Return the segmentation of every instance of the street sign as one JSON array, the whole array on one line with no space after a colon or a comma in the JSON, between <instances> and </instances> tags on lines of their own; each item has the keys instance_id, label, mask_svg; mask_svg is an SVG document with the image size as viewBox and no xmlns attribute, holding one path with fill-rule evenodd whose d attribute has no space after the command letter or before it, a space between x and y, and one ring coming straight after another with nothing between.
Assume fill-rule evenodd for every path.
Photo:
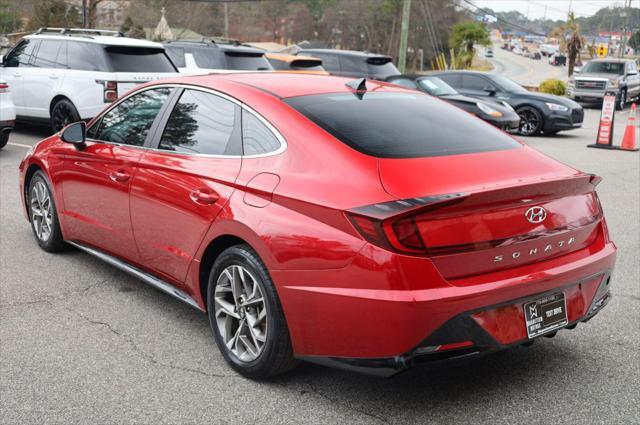
<instances>
[{"instance_id":1,"label":"street sign","mask_svg":"<svg viewBox=\"0 0 640 425\"><path fill-rule=\"evenodd\" d=\"M597 56L601 58L603 58L607 56L608 50L608 46L605 44L599 44L597 48Z\"/></svg>"},{"instance_id":2,"label":"street sign","mask_svg":"<svg viewBox=\"0 0 640 425\"><path fill-rule=\"evenodd\" d=\"M604 97L596 142L595 144L588 145L588 147L604 148L609 149L615 149L612 145L613 131L615 112L616 95L615 92L607 92Z\"/></svg>"}]
</instances>

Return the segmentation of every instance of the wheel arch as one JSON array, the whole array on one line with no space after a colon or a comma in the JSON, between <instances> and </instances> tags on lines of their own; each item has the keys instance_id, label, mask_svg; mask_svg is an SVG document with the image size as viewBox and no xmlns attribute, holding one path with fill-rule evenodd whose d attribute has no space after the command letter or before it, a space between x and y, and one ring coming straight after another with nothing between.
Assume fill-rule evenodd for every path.
<instances>
[{"instance_id":1,"label":"wheel arch","mask_svg":"<svg viewBox=\"0 0 640 425\"><path fill-rule=\"evenodd\" d=\"M207 288L209 276L212 267L216 260L223 251L233 246L244 244L251 246L247 241L233 234L224 234L218 236L210 242L205 249L200 261L198 276L200 295L202 298L205 309L207 308Z\"/></svg>"},{"instance_id":2,"label":"wheel arch","mask_svg":"<svg viewBox=\"0 0 640 425\"><path fill-rule=\"evenodd\" d=\"M24 201L23 205L24 205L26 211L27 217L30 217L29 208L28 193L30 185L31 180L36 172L39 171L45 172L43 167L39 164L35 163L31 163L25 172L24 186L22 196Z\"/></svg>"},{"instance_id":3,"label":"wheel arch","mask_svg":"<svg viewBox=\"0 0 640 425\"><path fill-rule=\"evenodd\" d=\"M58 95L54 96L50 103L49 108L49 117L51 118L52 111L55 104L62 100L67 100L73 104L74 108L76 107L75 104L72 99L71 100L68 96L61 94L56 94Z\"/></svg>"}]
</instances>

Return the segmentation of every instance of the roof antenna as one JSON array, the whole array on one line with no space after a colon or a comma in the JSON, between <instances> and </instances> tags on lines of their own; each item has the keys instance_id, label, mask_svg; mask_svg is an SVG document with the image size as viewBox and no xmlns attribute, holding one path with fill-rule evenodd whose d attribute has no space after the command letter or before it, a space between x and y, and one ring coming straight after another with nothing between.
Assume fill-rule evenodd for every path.
<instances>
[{"instance_id":1,"label":"roof antenna","mask_svg":"<svg viewBox=\"0 0 640 425\"><path fill-rule=\"evenodd\" d=\"M346 86L358 92L367 91L366 82L366 78L362 78L354 80L345 83L345 87Z\"/></svg>"}]
</instances>

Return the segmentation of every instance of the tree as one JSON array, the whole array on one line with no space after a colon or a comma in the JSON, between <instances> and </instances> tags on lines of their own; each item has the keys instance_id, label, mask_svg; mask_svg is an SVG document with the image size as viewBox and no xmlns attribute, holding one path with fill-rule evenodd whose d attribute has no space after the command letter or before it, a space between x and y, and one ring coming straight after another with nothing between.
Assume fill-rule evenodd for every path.
<instances>
[{"instance_id":1,"label":"tree","mask_svg":"<svg viewBox=\"0 0 640 425\"><path fill-rule=\"evenodd\" d=\"M19 15L11 5L7 3L0 2L0 34L4 34L11 33L19 29L21 25L21 20Z\"/></svg>"},{"instance_id":2,"label":"tree","mask_svg":"<svg viewBox=\"0 0 640 425\"><path fill-rule=\"evenodd\" d=\"M105 0L87 0L87 24L88 28L95 28L97 25L97 12L99 4Z\"/></svg>"},{"instance_id":3,"label":"tree","mask_svg":"<svg viewBox=\"0 0 640 425\"><path fill-rule=\"evenodd\" d=\"M131 16L127 16L124 21L120 29L120 31L128 37L135 38L140 38L144 39L146 36L145 30L141 24L135 22Z\"/></svg>"},{"instance_id":4,"label":"tree","mask_svg":"<svg viewBox=\"0 0 640 425\"><path fill-rule=\"evenodd\" d=\"M585 42L583 38L580 34L580 25L576 20L573 13L569 13L567 22L555 28L551 33L552 37L557 37L560 41L560 49L567 52L568 64L568 77L572 76L577 58Z\"/></svg>"},{"instance_id":5,"label":"tree","mask_svg":"<svg viewBox=\"0 0 640 425\"><path fill-rule=\"evenodd\" d=\"M462 22L453 26L450 38L450 46L452 47L457 51L457 55L463 57L463 62L467 68L471 67L475 53L474 45L479 44L487 46L491 44L488 34L483 25L477 22Z\"/></svg>"},{"instance_id":6,"label":"tree","mask_svg":"<svg viewBox=\"0 0 640 425\"><path fill-rule=\"evenodd\" d=\"M633 48L637 55L640 50L640 30L638 30L631 36L628 42L629 46Z\"/></svg>"},{"instance_id":7,"label":"tree","mask_svg":"<svg viewBox=\"0 0 640 425\"><path fill-rule=\"evenodd\" d=\"M68 5L64 0L39 0L34 7L34 14L30 21L31 27L77 27L81 25L82 19L80 11L77 7Z\"/></svg>"}]
</instances>

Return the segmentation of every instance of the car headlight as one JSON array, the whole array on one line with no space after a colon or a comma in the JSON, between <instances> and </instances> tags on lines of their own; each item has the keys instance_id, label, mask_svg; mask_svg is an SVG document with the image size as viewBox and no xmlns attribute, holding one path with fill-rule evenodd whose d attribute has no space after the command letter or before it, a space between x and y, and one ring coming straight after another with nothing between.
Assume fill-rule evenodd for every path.
<instances>
[{"instance_id":1,"label":"car headlight","mask_svg":"<svg viewBox=\"0 0 640 425\"><path fill-rule=\"evenodd\" d=\"M489 115L493 117L502 117L502 113L493 108L487 104L482 102L477 102L476 104L479 109L488 115Z\"/></svg>"},{"instance_id":2,"label":"car headlight","mask_svg":"<svg viewBox=\"0 0 640 425\"><path fill-rule=\"evenodd\" d=\"M506 108L511 111L515 111L513 107L510 104L503 100L502 102L501 100L501 104Z\"/></svg>"},{"instance_id":3,"label":"car headlight","mask_svg":"<svg viewBox=\"0 0 640 425\"><path fill-rule=\"evenodd\" d=\"M617 80L609 80L608 82L608 86L611 87L618 87L619 83L619 81Z\"/></svg>"},{"instance_id":4,"label":"car headlight","mask_svg":"<svg viewBox=\"0 0 640 425\"><path fill-rule=\"evenodd\" d=\"M570 109L567 107L559 104L553 103L545 103L550 110L555 111L567 111Z\"/></svg>"}]
</instances>

